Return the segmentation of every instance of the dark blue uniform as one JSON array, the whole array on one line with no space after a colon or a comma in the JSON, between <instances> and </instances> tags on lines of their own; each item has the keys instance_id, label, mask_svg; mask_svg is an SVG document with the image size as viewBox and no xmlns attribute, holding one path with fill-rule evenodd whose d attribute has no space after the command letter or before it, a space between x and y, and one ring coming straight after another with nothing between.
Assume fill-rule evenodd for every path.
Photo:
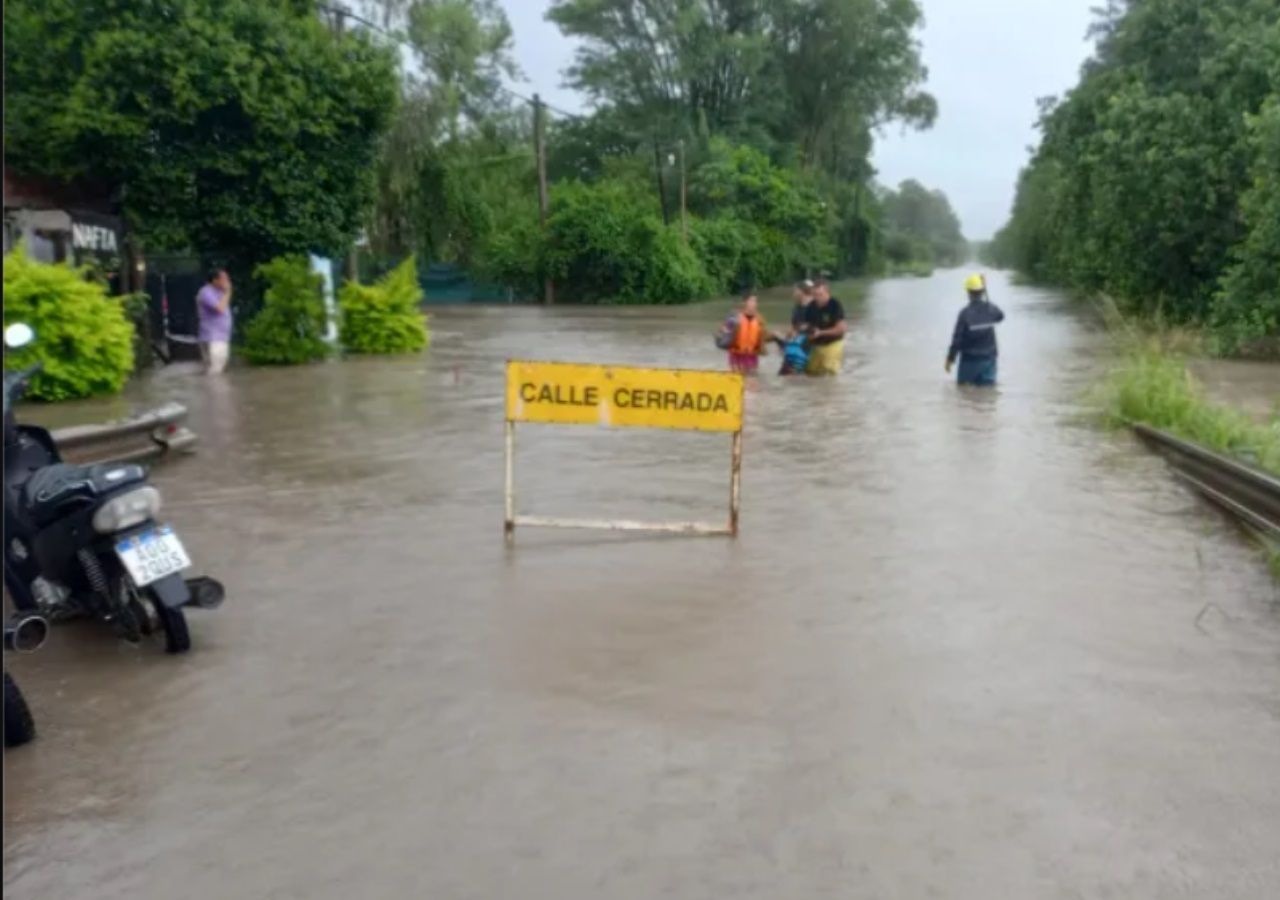
<instances>
[{"instance_id":1,"label":"dark blue uniform","mask_svg":"<svg viewBox=\"0 0 1280 900\"><path fill-rule=\"evenodd\" d=\"M959 313L948 355L948 362L954 362L959 356L958 382L962 384L991 385L995 383L996 377L998 351L995 328L1004 318L1004 314L996 305L985 299L973 300Z\"/></svg>"}]
</instances>

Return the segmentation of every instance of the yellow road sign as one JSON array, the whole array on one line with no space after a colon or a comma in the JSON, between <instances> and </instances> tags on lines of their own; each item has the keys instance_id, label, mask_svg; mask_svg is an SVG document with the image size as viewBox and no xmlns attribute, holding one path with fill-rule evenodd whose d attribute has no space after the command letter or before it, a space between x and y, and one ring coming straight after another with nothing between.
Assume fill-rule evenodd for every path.
<instances>
[{"instance_id":1,"label":"yellow road sign","mask_svg":"<svg viewBox=\"0 0 1280 900\"><path fill-rule=\"evenodd\" d=\"M590 424L739 433L742 427L744 378L736 373L521 361L507 362L506 416L508 421L559 424Z\"/></svg>"}]
</instances>

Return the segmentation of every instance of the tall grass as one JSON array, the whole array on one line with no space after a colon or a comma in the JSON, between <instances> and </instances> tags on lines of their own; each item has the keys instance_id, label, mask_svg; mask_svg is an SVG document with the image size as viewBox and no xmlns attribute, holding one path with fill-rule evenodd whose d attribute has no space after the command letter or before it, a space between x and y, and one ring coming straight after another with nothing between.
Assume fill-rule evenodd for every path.
<instances>
[{"instance_id":1,"label":"tall grass","mask_svg":"<svg viewBox=\"0 0 1280 900\"><path fill-rule=\"evenodd\" d=\"M1207 400L1202 387L1188 371L1183 357L1168 352L1153 341L1132 346L1101 387L1099 394L1101 408L1106 419L1116 425L1144 423L1280 474L1280 415L1273 416L1269 422L1258 423L1240 411L1214 404Z\"/></svg>"}]
</instances>

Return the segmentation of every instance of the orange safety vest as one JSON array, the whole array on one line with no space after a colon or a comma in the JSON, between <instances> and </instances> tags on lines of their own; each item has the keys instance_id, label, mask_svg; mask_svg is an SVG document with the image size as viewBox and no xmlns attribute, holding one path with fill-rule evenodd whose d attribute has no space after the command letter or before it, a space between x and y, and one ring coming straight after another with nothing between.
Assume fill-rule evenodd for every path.
<instances>
[{"instance_id":1,"label":"orange safety vest","mask_svg":"<svg viewBox=\"0 0 1280 900\"><path fill-rule=\"evenodd\" d=\"M738 354L758 354L762 346L762 339L763 319L758 315L750 319L744 315L738 315L737 320L737 326L733 343L729 351Z\"/></svg>"}]
</instances>

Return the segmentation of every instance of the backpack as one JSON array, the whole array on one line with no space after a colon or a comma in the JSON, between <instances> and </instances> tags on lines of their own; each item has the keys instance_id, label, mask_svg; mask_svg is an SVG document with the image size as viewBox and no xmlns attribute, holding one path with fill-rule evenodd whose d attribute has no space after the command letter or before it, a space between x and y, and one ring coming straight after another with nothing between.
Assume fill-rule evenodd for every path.
<instances>
[{"instance_id":1,"label":"backpack","mask_svg":"<svg viewBox=\"0 0 1280 900\"><path fill-rule=\"evenodd\" d=\"M727 330L719 331L714 335L715 346L719 349L728 351L733 345L736 339L740 321L736 314L729 317L726 321Z\"/></svg>"},{"instance_id":2,"label":"backpack","mask_svg":"<svg viewBox=\"0 0 1280 900\"><path fill-rule=\"evenodd\" d=\"M800 335L786 343L784 349L784 358L788 366L797 371L803 371L807 366L810 354L807 345L807 339L804 335Z\"/></svg>"}]
</instances>

